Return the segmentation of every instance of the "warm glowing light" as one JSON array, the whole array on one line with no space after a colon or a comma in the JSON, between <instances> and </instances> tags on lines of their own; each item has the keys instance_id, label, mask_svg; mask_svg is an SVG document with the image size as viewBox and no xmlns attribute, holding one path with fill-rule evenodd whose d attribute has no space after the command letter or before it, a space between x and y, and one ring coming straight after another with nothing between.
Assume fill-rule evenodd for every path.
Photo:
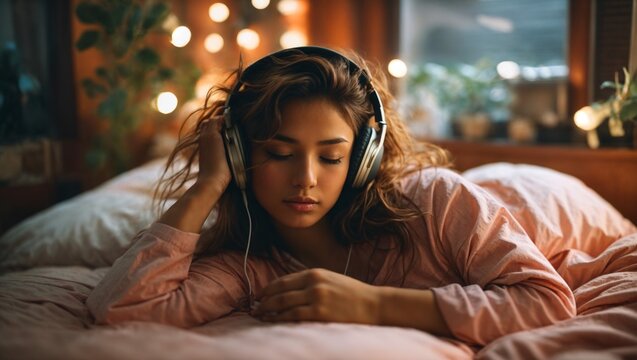
<instances>
[{"instance_id":1,"label":"warm glowing light","mask_svg":"<svg viewBox=\"0 0 637 360\"><path fill-rule=\"evenodd\" d=\"M257 9L264 9L270 4L270 0L252 0L251 2L253 6Z\"/></svg>"},{"instance_id":2,"label":"warm glowing light","mask_svg":"<svg viewBox=\"0 0 637 360\"><path fill-rule=\"evenodd\" d=\"M176 108L178 104L178 100L176 96L171 92L163 92L158 95L156 102L156 106L158 111L163 114L168 114L173 112Z\"/></svg>"},{"instance_id":3,"label":"warm glowing light","mask_svg":"<svg viewBox=\"0 0 637 360\"><path fill-rule=\"evenodd\" d=\"M179 26L172 32L171 41L172 44L176 47L183 47L188 44L191 38L191 32L188 27L184 26Z\"/></svg>"},{"instance_id":4,"label":"warm glowing light","mask_svg":"<svg viewBox=\"0 0 637 360\"><path fill-rule=\"evenodd\" d=\"M291 30L286 32L281 36L280 41L280 45L284 48L288 48L307 45L307 38L301 31Z\"/></svg>"},{"instance_id":5,"label":"warm glowing light","mask_svg":"<svg viewBox=\"0 0 637 360\"><path fill-rule=\"evenodd\" d=\"M207 51L211 53L216 53L218 52L223 48L224 44L224 40L222 36L220 34L216 33L211 33L205 38L204 42L204 46Z\"/></svg>"},{"instance_id":6,"label":"warm glowing light","mask_svg":"<svg viewBox=\"0 0 637 360\"><path fill-rule=\"evenodd\" d=\"M583 130L589 131L594 129L598 126L601 121L600 117L595 110L590 106L585 106L576 112L574 116L574 121L577 126Z\"/></svg>"},{"instance_id":7,"label":"warm glowing light","mask_svg":"<svg viewBox=\"0 0 637 360\"><path fill-rule=\"evenodd\" d=\"M592 130L593 131L587 131L587 142L589 146L590 147L594 149L598 148L599 146L599 138L597 134L597 132Z\"/></svg>"},{"instance_id":8,"label":"warm glowing light","mask_svg":"<svg viewBox=\"0 0 637 360\"><path fill-rule=\"evenodd\" d=\"M214 21L219 23L223 22L228 19L229 15L229 9L225 4L221 3L215 3L209 7L209 17Z\"/></svg>"},{"instance_id":9,"label":"warm glowing light","mask_svg":"<svg viewBox=\"0 0 637 360\"><path fill-rule=\"evenodd\" d=\"M397 78L401 78L405 76L407 73L407 67L406 65L402 60L398 59L394 59L389 62L388 67L389 74Z\"/></svg>"},{"instance_id":10,"label":"warm glowing light","mask_svg":"<svg viewBox=\"0 0 637 360\"><path fill-rule=\"evenodd\" d=\"M498 73L502 78L507 79L513 79L517 78L520 74L521 70L519 65L515 62L511 61L503 61L498 64L496 68Z\"/></svg>"},{"instance_id":11,"label":"warm glowing light","mask_svg":"<svg viewBox=\"0 0 637 360\"><path fill-rule=\"evenodd\" d=\"M284 15L292 15L296 13L300 10L300 5L298 0L282 0L278 2L277 8L280 13Z\"/></svg>"},{"instance_id":12,"label":"warm glowing light","mask_svg":"<svg viewBox=\"0 0 637 360\"><path fill-rule=\"evenodd\" d=\"M255 31L250 29L242 29L237 35L237 43L242 47L251 50L257 48L260 42L259 34Z\"/></svg>"}]
</instances>

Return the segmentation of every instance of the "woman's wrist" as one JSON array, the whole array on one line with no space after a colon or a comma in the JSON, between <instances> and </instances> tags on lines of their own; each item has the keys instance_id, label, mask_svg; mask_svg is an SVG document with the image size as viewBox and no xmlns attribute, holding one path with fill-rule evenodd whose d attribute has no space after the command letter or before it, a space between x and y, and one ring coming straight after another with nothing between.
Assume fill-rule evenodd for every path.
<instances>
[{"instance_id":1,"label":"woman's wrist","mask_svg":"<svg viewBox=\"0 0 637 360\"><path fill-rule=\"evenodd\" d=\"M228 184L223 184L218 181L210 180L202 180L198 179L188 190L190 192L200 196L204 195L220 197L225 190Z\"/></svg>"},{"instance_id":2,"label":"woman's wrist","mask_svg":"<svg viewBox=\"0 0 637 360\"><path fill-rule=\"evenodd\" d=\"M451 334L435 302L435 297L432 290L407 289L383 286L378 288L378 304L377 317L379 325L390 326L396 326L414 328L440 335L447 336Z\"/></svg>"},{"instance_id":3,"label":"woman's wrist","mask_svg":"<svg viewBox=\"0 0 637 360\"><path fill-rule=\"evenodd\" d=\"M222 193L220 186L213 183L204 183L198 181L183 194L181 198L166 211L159 220L160 222L186 232L199 233L204 222L212 209L218 201Z\"/></svg>"}]
</instances>

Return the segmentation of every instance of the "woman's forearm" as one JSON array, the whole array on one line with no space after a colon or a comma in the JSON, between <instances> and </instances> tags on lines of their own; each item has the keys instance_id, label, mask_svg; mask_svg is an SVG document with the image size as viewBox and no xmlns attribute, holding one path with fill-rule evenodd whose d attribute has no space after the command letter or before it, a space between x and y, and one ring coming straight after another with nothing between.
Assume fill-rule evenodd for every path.
<instances>
[{"instance_id":1,"label":"woman's forearm","mask_svg":"<svg viewBox=\"0 0 637 360\"><path fill-rule=\"evenodd\" d=\"M435 302L435 298L433 292L429 290L408 289L389 287L379 287L379 313L378 313L380 325L406 327L420 329L436 335L451 336L450 331L439 310Z\"/></svg>"},{"instance_id":2,"label":"woman's forearm","mask_svg":"<svg viewBox=\"0 0 637 360\"><path fill-rule=\"evenodd\" d=\"M176 201L161 217L158 222L165 224L185 232L199 233L203 224L211 211L221 196L222 192L212 185L197 182L185 192L183 196Z\"/></svg>"}]
</instances>

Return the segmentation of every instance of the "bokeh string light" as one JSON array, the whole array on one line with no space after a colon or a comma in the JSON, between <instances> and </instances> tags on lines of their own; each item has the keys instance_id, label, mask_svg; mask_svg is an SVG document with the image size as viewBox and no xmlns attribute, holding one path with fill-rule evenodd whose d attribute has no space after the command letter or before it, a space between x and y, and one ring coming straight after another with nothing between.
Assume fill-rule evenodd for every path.
<instances>
[{"instance_id":1,"label":"bokeh string light","mask_svg":"<svg viewBox=\"0 0 637 360\"><path fill-rule=\"evenodd\" d=\"M215 3L210 6L209 11L209 16L213 22L221 23L227 20L230 14L229 8L224 4L222 3Z\"/></svg>"},{"instance_id":2,"label":"bokeh string light","mask_svg":"<svg viewBox=\"0 0 637 360\"><path fill-rule=\"evenodd\" d=\"M191 38L191 32L189 28L185 26L179 26L173 30L171 37L171 43L176 47L182 47L186 46L189 42Z\"/></svg>"},{"instance_id":3,"label":"bokeh string light","mask_svg":"<svg viewBox=\"0 0 637 360\"><path fill-rule=\"evenodd\" d=\"M252 15L235 14L233 22L223 25L226 29L220 29L210 33L204 38L203 47L208 53L215 54L220 53L226 46L226 41L222 35L228 28L236 31L236 43L240 48L251 51L257 49L262 43L261 35L250 26L255 24L253 16L271 16L272 12L259 12L271 5L271 0L251 0L251 4L254 9ZM279 0L276 4L276 9L284 18L284 23L287 28L279 37L279 44L281 48L288 48L308 45L308 39L304 31L298 29L304 27L299 25L297 17L306 11L306 6L301 0ZM177 97L173 93L163 92L153 102L154 107L159 111L166 114L174 111L178 103ZM223 2L214 2L208 9L208 14L211 20L216 23L223 23L230 18L231 9ZM177 21L172 21L170 28L173 28L171 42L175 47L185 47L189 42L192 36L189 27L172 25ZM393 78L402 78L406 76L408 71L407 65L400 59L392 59L387 65L387 70ZM514 69L513 62L503 62L497 67L503 77L513 78L520 75L520 68ZM205 95L204 84L200 84L197 93L198 97ZM276 49L262 49L266 51L272 51ZM204 74L201 78L205 77L210 74ZM245 19L253 19L249 22ZM266 40L264 44L270 44Z\"/></svg>"},{"instance_id":4,"label":"bokeh string light","mask_svg":"<svg viewBox=\"0 0 637 360\"><path fill-rule=\"evenodd\" d=\"M251 50L255 49L259 46L260 42L260 38L259 34L255 31L251 29L246 28L239 31L237 35L237 41L238 45L246 49Z\"/></svg>"},{"instance_id":5,"label":"bokeh string light","mask_svg":"<svg viewBox=\"0 0 637 360\"><path fill-rule=\"evenodd\" d=\"M252 0L251 2L253 6L257 9L261 10L267 8L270 3L270 0Z\"/></svg>"},{"instance_id":6,"label":"bokeh string light","mask_svg":"<svg viewBox=\"0 0 637 360\"><path fill-rule=\"evenodd\" d=\"M178 104L178 100L175 94L169 91L161 92L157 97L155 101L155 105L158 111L163 114L170 114L176 109Z\"/></svg>"},{"instance_id":7,"label":"bokeh string light","mask_svg":"<svg viewBox=\"0 0 637 360\"><path fill-rule=\"evenodd\" d=\"M223 48L224 44L224 40L222 36L220 34L216 33L211 33L205 38L204 42L204 46L207 51L211 53L216 53L218 52Z\"/></svg>"}]
</instances>

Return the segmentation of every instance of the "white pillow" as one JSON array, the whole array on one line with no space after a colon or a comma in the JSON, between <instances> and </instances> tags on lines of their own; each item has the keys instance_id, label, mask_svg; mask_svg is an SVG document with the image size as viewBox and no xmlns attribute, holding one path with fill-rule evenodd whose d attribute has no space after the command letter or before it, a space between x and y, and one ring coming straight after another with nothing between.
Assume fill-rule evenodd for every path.
<instances>
[{"instance_id":1,"label":"white pillow","mask_svg":"<svg viewBox=\"0 0 637 360\"><path fill-rule=\"evenodd\" d=\"M149 226L155 218L151 205L155 182L163 170L165 159L159 159L120 175L95 189L58 204L23 221L4 234L0 239L0 270L4 271L31 267L56 265L65 266L79 265L91 267L110 266L129 246L136 233Z\"/></svg>"}]
</instances>

